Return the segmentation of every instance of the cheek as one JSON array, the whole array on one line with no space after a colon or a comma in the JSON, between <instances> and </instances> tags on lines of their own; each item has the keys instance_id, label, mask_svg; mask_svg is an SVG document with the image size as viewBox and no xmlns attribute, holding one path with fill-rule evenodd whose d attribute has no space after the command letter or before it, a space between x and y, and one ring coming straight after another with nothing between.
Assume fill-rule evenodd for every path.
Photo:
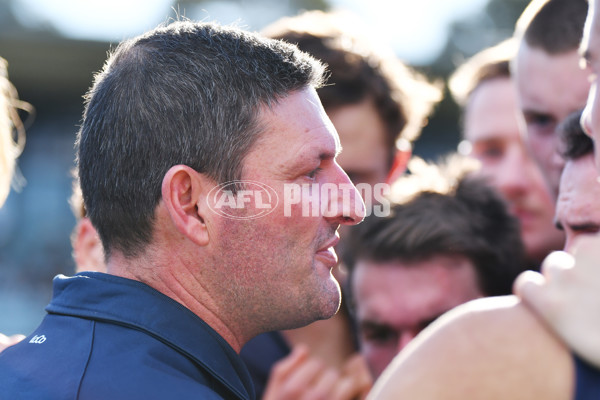
<instances>
[{"instance_id":1,"label":"cheek","mask_svg":"<svg viewBox=\"0 0 600 400\"><path fill-rule=\"evenodd\" d=\"M545 162L549 160L554 152L557 144L556 135L553 133L549 134L543 135L531 135L530 140L530 147L533 154L536 158L542 162Z\"/></svg>"}]
</instances>

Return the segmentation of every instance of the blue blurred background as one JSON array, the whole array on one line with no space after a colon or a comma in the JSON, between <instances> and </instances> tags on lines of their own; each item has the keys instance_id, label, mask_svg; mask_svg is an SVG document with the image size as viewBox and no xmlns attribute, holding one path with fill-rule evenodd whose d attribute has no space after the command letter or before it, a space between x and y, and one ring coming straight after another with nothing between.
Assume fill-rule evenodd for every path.
<instances>
[{"instance_id":1,"label":"blue blurred background","mask_svg":"<svg viewBox=\"0 0 600 400\"><path fill-rule=\"evenodd\" d=\"M43 309L51 297L51 278L58 273L70 274L74 271L69 238L75 222L68 204L71 188L71 170L74 164L74 139L83 109L82 97L92 82L93 74L101 68L108 50L124 38L131 37L179 15L195 20L212 20L227 24L234 22L250 30L257 30L285 15L296 15L300 10L319 9L326 10L343 9L353 12L403 60L434 79L445 79L454 68L470 55L511 35L517 18L527 4L526 0L241 0L234 1L168 0L0 0L0 55L9 62L9 76L19 92L20 98L32 104L36 109L35 118L27 130L27 144L19 162L19 169L26 182L19 192L13 191L0 212L0 333L30 333L44 315ZM457 106L447 97L438 107L414 148L415 153L427 159L433 159L455 149L459 139Z\"/></svg>"}]
</instances>

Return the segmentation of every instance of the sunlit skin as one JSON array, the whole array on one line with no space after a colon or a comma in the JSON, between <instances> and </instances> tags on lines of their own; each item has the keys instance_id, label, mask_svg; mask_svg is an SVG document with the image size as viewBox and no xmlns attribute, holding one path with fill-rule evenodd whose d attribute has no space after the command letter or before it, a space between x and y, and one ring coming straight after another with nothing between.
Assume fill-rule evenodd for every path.
<instances>
[{"instance_id":1,"label":"sunlit skin","mask_svg":"<svg viewBox=\"0 0 600 400\"><path fill-rule=\"evenodd\" d=\"M530 157L519 131L516 91L511 80L507 77L491 79L480 84L471 95L464 111L464 136L472 145L472 156L481 162L481 174L489 178L490 183L497 188L508 202L510 212L520 220L521 234L529 259L538 265L548 253L562 248L564 243L564 233L554 228L554 217L555 211L554 202L539 167Z\"/></svg>"},{"instance_id":2,"label":"sunlit skin","mask_svg":"<svg viewBox=\"0 0 600 400\"><path fill-rule=\"evenodd\" d=\"M395 356L421 331L438 317L455 306L483 296L478 286L476 274L472 263L462 256L449 256L439 255L423 261L408 263L399 261L377 262L362 260L357 263L352 279L352 290L356 311L361 352L365 358L374 378L378 377Z\"/></svg>"},{"instance_id":3,"label":"sunlit skin","mask_svg":"<svg viewBox=\"0 0 600 400\"><path fill-rule=\"evenodd\" d=\"M340 303L340 288L331 271L336 266L337 257L333 248L339 239L337 228L343 224L351 225L361 221L364 214L357 214L355 207L350 207L347 214L342 214L341 204L336 215L302 215L302 204L291 205L291 216L284 216L284 188L286 184L308 185L330 183L353 188L348 177L336 161L340 148L338 136L322 107L315 91L311 89L297 92L286 97L273 107L264 109L260 119L266 129L244 160L242 178L266 184L277 192L280 200L275 210L266 216L245 221L225 218L217 219L216 254L228 263L222 271L232 283L222 294L225 301L243 298L246 304L254 304L253 310L243 317L248 324L258 325L261 331L284 329L302 326L319 319L329 318L337 311ZM342 201L342 195L336 199L320 196L319 202ZM354 189L347 192L353 202L359 195Z\"/></svg>"},{"instance_id":4,"label":"sunlit skin","mask_svg":"<svg viewBox=\"0 0 600 400\"><path fill-rule=\"evenodd\" d=\"M598 174L594 162L594 156L590 154L575 160L569 160L566 165L561 178L560 190L557 204L556 225L566 233L565 251L571 252L576 238L582 235L596 235L600 230L600 194L600 185L598 181Z\"/></svg>"},{"instance_id":5,"label":"sunlit skin","mask_svg":"<svg viewBox=\"0 0 600 400\"><path fill-rule=\"evenodd\" d=\"M518 103L523 117L523 129L527 144L535 160L540 166L554 197L557 197L560 177L564 162L558 153L558 138L556 134L556 126L570 114L584 108L589 88L589 71L581 69L579 65L579 53L575 50L560 54L549 54L540 49L531 47L523 41L520 46L515 63L515 79L517 87Z\"/></svg>"}]
</instances>

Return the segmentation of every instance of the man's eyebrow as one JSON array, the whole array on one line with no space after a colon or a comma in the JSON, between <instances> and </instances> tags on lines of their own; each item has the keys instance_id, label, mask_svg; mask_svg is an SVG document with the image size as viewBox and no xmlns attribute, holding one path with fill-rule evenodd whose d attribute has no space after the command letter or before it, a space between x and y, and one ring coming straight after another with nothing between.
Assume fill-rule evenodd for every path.
<instances>
[{"instance_id":1,"label":"man's eyebrow","mask_svg":"<svg viewBox=\"0 0 600 400\"><path fill-rule=\"evenodd\" d=\"M593 231L600 230L600 225L592 222L586 222L588 223L575 224L571 225L570 223L569 227L574 231Z\"/></svg>"}]
</instances>

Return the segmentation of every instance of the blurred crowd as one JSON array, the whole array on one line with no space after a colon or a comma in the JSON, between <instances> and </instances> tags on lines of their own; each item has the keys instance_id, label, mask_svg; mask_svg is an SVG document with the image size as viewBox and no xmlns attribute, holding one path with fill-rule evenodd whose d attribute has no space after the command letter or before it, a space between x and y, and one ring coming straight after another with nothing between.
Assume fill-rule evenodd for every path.
<instances>
[{"instance_id":1,"label":"blurred crowd","mask_svg":"<svg viewBox=\"0 0 600 400\"><path fill-rule=\"evenodd\" d=\"M113 53L86 98L86 110L77 141L78 161L70 204L76 220L71 239L77 276L110 288L97 301L105 307L121 307L112 297L131 296L132 312L152 318L154 303L144 304L141 294L119 291L117 277L144 284L175 301L225 339L217 347L230 345L235 352L225 351L246 390L244 394L207 349L201 357L165 332L162 325L186 328L187 317L161 303L155 307L172 320L149 328L130 315L113 317L111 310L75 314L77 296L60 298L79 289L71 278L57 278L47 318L36 331L0 338L0 398L26 392L25 398L58 398L58 381L35 380L42 368L57 362L70 343L36 354L31 345L52 346L51 334L72 338L88 336L80 320L99 322L92 337L109 337L114 349L100 341L95 351L82 344L70 342L85 362L71 355L57 371L71 380L84 363L85 378L78 375L76 398L95 391L104 373L115 364L152 369L151 378L134 375L125 386L130 398L144 398L129 389L148 385L158 398L174 384L195 390L188 380L211 388L199 398L314 399L532 399L599 399L600 395L600 271L597 265L600 223L600 188L595 146L600 137L596 74L600 71L600 18L597 13L598 0L532 0L519 18L512 37L478 53L459 66L447 82L432 81L396 57L348 14L311 11L280 19L247 40L251 49L229 74L219 70L221 50L244 35L211 27L206 49L193 46L191 22L178 22L123 44ZM340 236L316 252L325 260L337 253L331 273L342 292L336 311L307 317L302 313L321 295L335 290L293 270L310 229L281 218L264 219L262 231L250 226L259 220L238 218L233 222L212 222L200 204L207 182L221 183L238 176L260 182L267 175L288 181L296 162L280 158L289 151L295 155L324 143L315 163L303 173L311 184L354 184L364 203L364 211L322 217ZM6 199L26 134L17 110L32 107L18 99L3 61L0 85L0 204ZM433 162L412 155L412 146L446 91L460 107L461 142L456 151ZM231 138L236 129L271 132L297 126L306 123L302 135L277 143L266 137ZM193 360L208 377L165 360L167 351L149 347L146 336L162 341L180 356ZM218 144L198 145L160 130L160 119L183 137L199 123ZM215 64L212 80L196 87L176 79L179 70L201 74L207 59ZM142 348L130 357L120 344L124 326L140 332ZM170 104L171 92L159 95L161 78L189 102L192 115ZM303 57L317 60L324 69L324 84L309 79L309 63ZM176 42L191 47L172 61L161 52L175 47ZM235 75L247 72L256 67L256 86ZM181 161L162 164L165 157L199 159L197 166ZM315 87L317 97L298 103L307 87ZM316 118L303 104L319 102L323 105ZM274 90L262 82L287 74ZM238 121L218 109L223 103L240 116ZM315 134L315 125L328 127L327 140ZM129 193L121 189L135 180L143 182ZM155 61L149 62L139 46L147 46ZM277 47L280 40L297 47L300 51ZM192 52L202 53L206 60L196 61ZM243 98L259 97L259 107ZM246 41L231 50L237 57ZM255 57L262 66L244 65ZM290 63L303 66L288 73ZM140 119L125 119L139 110ZM278 60L265 58L278 51ZM229 238L245 238L241 245ZM197 64L184 66L187 57Z\"/></svg>"}]
</instances>

